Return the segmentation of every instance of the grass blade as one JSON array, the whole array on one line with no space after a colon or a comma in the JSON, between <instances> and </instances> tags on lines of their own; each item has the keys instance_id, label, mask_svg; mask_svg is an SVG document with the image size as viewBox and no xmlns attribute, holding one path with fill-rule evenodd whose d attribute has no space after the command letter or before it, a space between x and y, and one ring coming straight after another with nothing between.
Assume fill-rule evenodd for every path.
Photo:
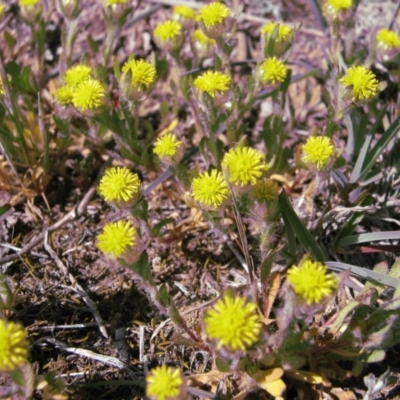
<instances>
[{"instance_id":1,"label":"grass blade","mask_svg":"<svg viewBox=\"0 0 400 400\"><path fill-rule=\"evenodd\" d=\"M400 239L400 231L385 231L387 232L382 232L368 233L360 234L349 236L343 238L338 241L338 246L346 246L363 243L385 240L393 240Z\"/></svg>"}]
</instances>

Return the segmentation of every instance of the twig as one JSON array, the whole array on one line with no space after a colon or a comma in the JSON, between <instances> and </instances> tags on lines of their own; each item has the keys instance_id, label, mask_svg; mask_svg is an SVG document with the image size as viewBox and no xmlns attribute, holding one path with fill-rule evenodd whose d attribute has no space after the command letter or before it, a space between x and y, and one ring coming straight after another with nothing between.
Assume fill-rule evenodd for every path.
<instances>
[{"instance_id":1,"label":"twig","mask_svg":"<svg viewBox=\"0 0 400 400\"><path fill-rule=\"evenodd\" d=\"M28 328L28 330L33 332L40 331L45 331L64 330L81 329L85 329L94 327L98 327L98 325L99 324L91 322L93 323L85 323L68 325L64 325L46 326L41 326L30 328Z\"/></svg>"},{"instance_id":2,"label":"twig","mask_svg":"<svg viewBox=\"0 0 400 400\"><path fill-rule=\"evenodd\" d=\"M89 308L93 315L99 327L99 329L104 338L108 338L107 330L106 330L104 322L101 317L94 303L84 289L80 285L72 274L68 272L67 268L59 258L55 251L51 247L48 242L48 231L45 231L44 247L51 257L55 262L60 270L68 277L73 286L72 289L81 296L84 301Z\"/></svg>"}]
</instances>

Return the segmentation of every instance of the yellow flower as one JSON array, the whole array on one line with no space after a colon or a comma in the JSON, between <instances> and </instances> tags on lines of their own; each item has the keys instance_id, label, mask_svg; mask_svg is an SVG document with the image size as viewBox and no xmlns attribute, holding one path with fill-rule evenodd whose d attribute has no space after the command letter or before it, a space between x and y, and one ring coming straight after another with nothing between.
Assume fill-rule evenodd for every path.
<instances>
[{"instance_id":1,"label":"yellow flower","mask_svg":"<svg viewBox=\"0 0 400 400\"><path fill-rule=\"evenodd\" d=\"M131 84L132 88L140 92L144 91L150 87L155 82L156 76L156 70L154 66L150 63L143 60L139 60L131 59L123 65L122 70L123 74L131 73Z\"/></svg>"},{"instance_id":2,"label":"yellow flower","mask_svg":"<svg viewBox=\"0 0 400 400\"><path fill-rule=\"evenodd\" d=\"M173 9L173 15L174 15L188 19L192 19L193 21L196 17L196 13L195 10L190 7L186 6L175 6Z\"/></svg>"},{"instance_id":3,"label":"yellow flower","mask_svg":"<svg viewBox=\"0 0 400 400\"><path fill-rule=\"evenodd\" d=\"M117 257L123 255L128 248L135 246L136 242L136 237L137 233L130 221L118 221L114 223L109 223L105 225L102 232L97 237L97 247L105 254Z\"/></svg>"},{"instance_id":4,"label":"yellow flower","mask_svg":"<svg viewBox=\"0 0 400 400\"><path fill-rule=\"evenodd\" d=\"M379 45L386 48L393 48L400 47L400 38L397 34L397 33L388 29L384 28L384 29L379 30L376 38Z\"/></svg>"},{"instance_id":5,"label":"yellow flower","mask_svg":"<svg viewBox=\"0 0 400 400\"><path fill-rule=\"evenodd\" d=\"M3 82L0 76L0 96L3 96L5 94Z\"/></svg>"},{"instance_id":6,"label":"yellow flower","mask_svg":"<svg viewBox=\"0 0 400 400\"><path fill-rule=\"evenodd\" d=\"M106 6L122 3L127 3L127 0L106 0Z\"/></svg>"},{"instance_id":7,"label":"yellow flower","mask_svg":"<svg viewBox=\"0 0 400 400\"><path fill-rule=\"evenodd\" d=\"M76 66L69 68L66 72L64 76L64 82L69 85L73 86L77 86L77 85L90 79L91 71L91 67L84 65L76 65Z\"/></svg>"},{"instance_id":8,"label":"yellow flower","mask_svg":"<svg viewBox=\"0 0 400 400\"><path fill-rule=\"evenodd\" d=\"M193 180L192 187L192 195L195 200L208 206L212 206L216 208L221 205L228 196L228 187L221 173L214 168L210 173L206 172L203 173Z\"/></svg>"},{"instance_id":9,"label":"yellow flower","mask_svg":"<svg viewBox=\"0 0 400 400\"><path fill-rule=\"evenodd\" d=\"M217 91L222 93L228 91L230 87L231 81L230 77L220 72L215 72L209 70L204 73L198 77L194 80L194 86L202 92L207 92L213 99Z\"/></svg>"},{"instance_id":10,"label":"yellow flower","mask_svg":"<svg viewBox=\"0 0 400 400\"><path fill-rule=\"evenodd\" d=\"M217 339L217 349L224 347L233 352L240 350L245 351L247 347L253 344L257 341L262 326L256 313L257 305L251 302L246 303L245 299L238 297L234 298L226 293L223 299L218 300L213 310L207 311L204 318L207 335L212 339Z\"/></svg>"},{"instance_id":11,"label":"yellow flower","mask_svg":"<svg viewBox=\"0 0 400 400\"><path fill-rule=\"evenodd\" d=\"M345 76L338 81L345 87L351 87L352 101L363 100L369 100L373 98L377 95L379 86L379 82L376 78L375 74L370 71L362 66L357 66L349 68Z\"/></svg>"},{"instance_id":12,"label":"yellow flower","mask_svg":"<svg viewBox=\"0 0 400 400\"><path fill-rule=\"evenodd\" d=\"M327 0L327 2L328 6L332 7L335 12L343 11L348 9L352 7L352 0Z\"/></svg>"},{"instance_id":13,"label":"yellow flower","mask_svg":"<svg viewBox=\"0 0 400 400\"><path fill-rule=\"evenodd\" d=\"M157 139L156 144L155 142L154 153L155 153L160 157L166 157L164 156L172 157L176 155L178 149L183 143L182 141L178 141L175 134L170 133L166 133Z\"/></svg>"},{"instance_id":14,"label":"yellow flower","mask_svg":"<svg viewBox=\"0 0 400 400\"><path fill-rule=\"evenodd\" d=\"M153 33L156 39L158 39L161 43L168 42L172 42L177 45L177 41L180 37L182 32L182 25L178 22L169 20L165 22L158 24L156 28L154 29Z\"/></svg>"},{"instance_id":15,"label":"yellow flower","mask_svg":"<svg viewBox=\"0 0 400 400\"><path fill-rule=\"evenodd\" d=\"M72 102L74 106L82 111L91 110L98 108L103 105L103 100L105 93L105 91L99 80L90 79L79 84L74 91L73 96Z\"/></svg>"},{"instance_id":16,"label":"yellow flower","mask_svg":"<svg viewBox=\"0 0 400 400\"><path fill-rule=\"evenodd\" d=\"M263 156L255 150L249 147L239 147L239 146L226 153L222 162L222 166L227 172L229 182L239 186L254 185L261 177L267 169Z\"/></svg>"},{"instance_id":17,"label":"yellow flower","mask_svg":"<svg viewBox=\"0 0 400 400\"><path fill-rule=\"evenodd\" d=\"M19 0L19 5L22 6L32 6L37 4L38 2L38 0Z\"/></svg>"},{"instance_id":18,"label":"yellow flower","mask_svg":"<svg viewBox=\"0 0 400 400\"><path fill-rule=\"evenodd\" d=\"M174 369L165 365L152 369L146 380L147 386L146 393L147 391L147 396L152 398L156 400L170 400L175 399L182 395L183 386L184 382L179 369Z\"/></svg>"},{"instance_id":19,"label":"yellow flower","mask_svg":"<svg viewBox=\"0 0 400 400\"><path fill-rule=\"evenodd\" d=\"M28 355L29 344L27 340L27 334L24 328L19 324L2 320L0 320L0 371L6 372L7 371L12 371L26 362Z\"/></svg>"},{"instance_id":20,"label":"yellow flower","mask_svg":"<svg viewBox=\"0 0 400 400\"><path fill-rule=\"evenodd\" d=\"M212 2L199 10L199 18L203 23L206 28L213 28L218 25L223 23L230 13L230 10L224 4L216 2Z\"/></svg>"},{"instance_id":21,"label":"yellow flower","mask_svg":"<svg viewBox=\"0 0 400 400\"><path fill-rule=\"evenodd\" d=\"M287 75L287 68L285 64L280 60L275 57L272 57L267 59L263 62L259 68L260 80L264 83L273 84L280 83L284 81Z\"/></svg>"},{"instance_id":22,"label":"yellow flower","mask_svg":"<svg viewBox=\"0 0 400 400\"><path fill-rule=\"evenodd\" d=\"M140 181L138 175L129 171L129 169L124 167L112 167L114 168L109 168L101 179L98 188L99 194L107 201L122 201L127 202L133 199L138 192L140 187Z\"/></svg>"},{"instance_id":23,"label":"yellow flower","mask_svg":"<svg viewBox=\"0 0 400 400\"><path fill-rule=\"evenodd\" d=\"M214 39L211 39L204 34L200 29L196 29L193 33L192 37L193 37L194 42L197 42L201 44L202 45L212 45L216 43Z\"/></svg>"},{"instance_id":24,"label":"yellow flower","mask_svg":"<svg viewBox=\"0 0 400 400\"><path fill-rule=\"evenodd\" d=\"M335 148L330 138L323 136L310 136L302 147L303 154L302 159L305 162L313 165L319 170L323 170L329 163L333 158L335 154Z\"/></svg>"},{"instance_id":25,"label":"yellow flower","mask_svg":"<svg viewBox=\"0 0 400 400\"><path fill-rule=\"evenodd\" d=\"M0 15L2 15L4 11L5 7L5 5L4 4L0 4Z\"/></svg>"},{"instance_id":26,"label":"yellow flower","mask_svg":"<svg viewBox=\"0 0 400 400\"><path fill-rule=\"evenodd\" d=\"M74 88L70 85L64 85L57 89L55 93L55 96L58 102L63 105L67 105L72 103L74 92Z\"/></svg>"},{"instance_id":27,"label":"yellow flower","mask_svg":"<svg viewBox=\"0 0 400 400\"><path fill-rule=\"evenodd\" d=\"M337 279L334 274L328 272L327 267L323 264L319 262L315 262L309 259L306 259L301 262L300 267L292 266L287 273L287 279L293 288L294 292L307 302L307 304L316 304L328 296L337 289L338 285Z\"/></svg>"},{"instance_id":28,"label":"yellow flower","mask_svg":"<svg viewBox=\"0 0 400 400\"><path fill-rule=\"evenodd\" d=\"M273 201L277 198L279 190L279 186L273 180L269 179L264 179L256 184L252 189L252 194L255 200L261 203L268 203Z\"/></svg>"},{"instance_id":29,"label":"yellow flower","mask_svg":"<svg viewBox=\"0 0 400 400\"><path fill-rule=\"evenodd\" d=\"M292 31L292 29L288 26L282 23L272 22L270 22L262 27L261 32L262 35L272 35L276 27L277 26L278 26L277 35L277 39L282 42L285 41Z\"/></svg>"}]
</instances>

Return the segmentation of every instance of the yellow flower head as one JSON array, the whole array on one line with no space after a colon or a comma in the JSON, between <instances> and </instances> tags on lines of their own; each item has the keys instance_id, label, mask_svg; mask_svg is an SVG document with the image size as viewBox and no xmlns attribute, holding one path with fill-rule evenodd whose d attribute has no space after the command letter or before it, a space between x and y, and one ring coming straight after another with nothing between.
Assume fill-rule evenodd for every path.
<instances>
[{"instance_id":1,"label":"yellow flower head","mask_svg":"<svg viewBox=\"0 0 400 400\"><path fill-rule=\"evenodd\" d=\"M135 246L136 242L136 237L137 233L130 221L118 221L114 223L109 223L105 225L102 232L97 237L97 247L105 254L117 257L123 255L127 249Z\"/></svg>"},{"instance_id":2,"label":"yellow flower head","mask_svg":"<svg viewBox=\"0 0 400 400\"><path fill-rule=\"evenodd\" d=\"M338 285L337 279L334 274L328 272L327 267L323 264L319 262L315 262L310 259L306 259L301 262L300 267L293 266L288 270L287 279L296 294L306 301L309 305L318 303L337 289Z\"/></svg>"},{"instance_id":3,"label":"yellow flower head","mask_svg":"<svg viewBox=\"0 0 400 400\"><path fill-rule=\"evenodd\" d=\"M76 66L69 68L66 72L64 76L64 82L69 85L73 86L77 86L77 85L90 79L91 71L91 67L84 65L76 65Z\"/></svg>"},{"instance_id":4,"label":"yellow flower head","mask_svg":"<svg viewBox=\"0 0 400 400\"><path fill-rule=\"evenodd\" d=\"M279 190L277 183L270 179L264 179L256 184L252 189L252 194L255 200L261 203L268 203L273 201L277 198Z\"/></svg>"},{"instance_id":5,"label":"yellow flower head","mask_svg":"<svg viewBox=\"0 0 400 400\"><path fill-rule=\"evenodd\" d=\"M206 205L216 208L221 205L228 196L228 187L221 173L215 169L210 172L205 172L201 174L193 180L192 187L192 195L195 200Z\"/></svg>"},{"instance_id":6,"label":"yellow flower head","mask_svg":"<svg viewBox=\"0 0 400 400\"><path fill-rule=\"evenodd\" d=\"M203 23L206 28L213 28L218 25L223 23L230 14L230 10L224 4L217 2L212 2L199 10L199 18Z\"/></svg>"},{"instance_id":7,"label":"yellow flower head","mask_svg":"<svg viewBox=\"0 0 400 400\"><path fill-rule=\"evenodd\" d=\"M129 72L131 75L131 87L140 92L144 91L150 87L155 81L157 75L155 67L149 62L142 60L138 60L132 59L123 64L122 70L123 74L127 74Z\"/></svg>"},{"instance_id":8,"label":"yellow flower head","mask_svg":"<svg viewBox=\"0 0 400 400\"><path fill-rule=\"evenodd\" d=\"M161 157L174 157L176 154L178 149L183 143L182 141L178 141L175 134L170 133L166 133L157 139L154 149L154 153Z\"/></svg>"},{"instance_id":9,"label":"yellow flower head","mask_svg":"<svg viewBox=\"0 0 400 400\"><path fill-rule=\"evenodd\" d=\"M216 92L222 93L228 91L230 87L231 81L230 77L220 72L216 72L208 70L194 80L194 86L202 92L207 92L214 99Z\"/></svg>"},{"instance_id":10,"label":"yellow flower head","mask_svg":"<svg viewBox=\"0 0 400 400\"><path fill-rule=\"evenodd\" d=\"M16 323L0 320L0 371L4 372L13 370L25 363L27 361L29 344L27 340L27 334L24 328L20 325Z\"/></svg>"},{"instance_id":11,"label":"yellow flower head","mask_svg":"<svg viewBox=\"0 0 400 400\"><path fill-rule=\"evenodd\" d=\"M129 171L129 169L124 167L112 167L114 168L109 168L101 179L98 188L99 194L107 201L122 201L127 202L133 199L139 191L140 185L140 181L138 175Z\"/></svg>"},{"instance_id":12,"label":"yellow flower head","mask_svg":"<svg viewBox=\"0 0 400 400\"><path fill-rule=\"evenodd\" d=\"M336 12L344 11L352 7L352 0L327 0L327 4L329 8L330 7Z\"/></svg>"},{"instance_id":13,"label":"yellow flower head","mask_svg":"<svg viewBox=\"0 0 400 400\"><path fill-rule=\"evenodd\" d=\"M323 170L329 163L335 155L335 148L330 138L323 136L310 136L305 143L302 148L303 153L302 160L314 166L319 170Z\"/></svg>"},{"instance_id":14,"label":"yellow flower head","mask_svg":"<svg viewBox=\"0 0 400 400\"><path fill-rule=\"evenodd\" d=\"M213 310L207 311L204 318L207 335L212 339L217 339L217 349L224 347L229 350L234 352L238 350L245 351L247 347L253 344L257 341L262 325L256 312L257 308L256 304L251 302L246 303L245 299L239 297L233 298L231 295L225 294L224 298L219 300L214 307Z\"/></svg>"},{"instance_id":15,"label":"yellow flower head","mask_svg":"<svg viewBox=\"0 0 400 400\"><path fill-rule=\"evenodd\" d=\"M202 30L198 29L196 29L193 33L192 38L193 36L193 40L195 43L197 42L202 45L206 45L207 46L212 45L216 43L215 40L208 37L204 34Z\"/></svg>"},{"instance_id":16,"label":"yellow flower head","mask_svg":"<svg viewBox=\"0 0 400 400\"><path fill-rule=\"evenodd\" d=\"M157 25L153 32L154 36L160 43L169 42L177 42L181 35L182 31L182 25L178 22L172 20L168 20L167 22L161 23Z\"/></svg>"},{"instance_id":17,"label":"yellow flower head","mask_svg":"<svg viewBox=\"0 0 400 400\"><path fill-rule=\"evenodd\" d=\"M196 14L195 10L190 7L186 6L175 6L173 9L173 15L178 17L181 18L193 20L196 18Z\"/></svg>"},{"instance_id":18,"label":"yellow flower head","mask_svg":"<svg viewBox=\"0 0 400 400\"><path fill-rule=\"evenodd\" d=\"M74 89L75 88L70 85L64 85L57 89L55 93L55 96L58 102L63 105L68 105L72 103L74 93Z\"/></svg>"},{"instance_id":19,"label":"yellow flower head","mask_svg":"<svg viewBox=\"0 0 400 400\"><path fill-rule=\"evenodd\" d=\"M226 153L222 162L222 166L227 172L229 182L239 186L252 185L256 183L267 169L267 166L262 155L255 150L249 147L239 147L239 146Z\"/></svg>"},{"instance_id":20,"label":"yellow flower head","mask_svg":"<svg viewBox=\"0 0 400 400\"><path fill-rule=\"evenodd\" d=\"M264 83L271 84L275 84L280 83L284 81L287 75L287 68L285 64L280 60L275 57L272 57L267 59L263 62L259 68L260 80Z\"/></svg>"},{"instance_id":21,"label":"yellow flower head","mask_svg":"<svg viewBox=\"0 0 400 400\"><path fill-rule=\"evenodd\" d=\"M120 3L124 4L127 3L127 0L106 0L106 6L108 6L116 4L122 4Z\"/></svg>"},{"instance_id":22,"label":"yellow flower head","mask_svg":"<svg viewBox=\"0 0 400 400\"><path fill-rule=\"evenodd\" d=\"M37 4L38 2L38 0L19 0L19 5L22 6L33 6Z\"/></svg>"},{"instance_id":23,"label":"yellow flower head","mask_svg":"<svg viewBox=\"0 0 400 400\"><path fill-rule=\"evenodd\" d=\"M338 80L344 87L351 87L352 101L365 100L369 100L373 98L377 95L379 86L379 82L376 78L375 74L370 71L362 66L355 66L349 68L345 76Z\"/></svg>"},{"instance_id":24,"label":"yellow flower head","mask_svg":"<svg viewBox=\"0 0 400 400\"><path fill-rule=\"evenodd\" d=\"M270 22L262 27L261 32L262 35L272 35L276 27L277 26L278 26L277 33L277 37L278 41L282 42L286 40L289 35L291 34L292 30L290 27L282 23L272 22Z\"/></svg>"},{"instance_id":25,"label":"yellow flower head","mask_svg":"<svg viewBox=\"0 0 400 400\"><path fill-rule=\"evenodd\" d=\"M105 91L99 80L90 79L79 84L74 90L72 102L74 107L81 110L81 111L92 110L100 107L104 104L103 99L105 95Z\"/></svg>"},{"instance_id":26,"label":"yellow flower head","mask_svg":"<svg viewBox=\"0 0 400 400\"><path fill-rule=\"evenodd\" d=\"M0 4L0 17L3 13L5 8L5 5L4 4Z\"/></svg>"},{"instance_id":27,"label":"yellow flower head","mask_svg":"<svg viewBox=\"0 0 400 400\"><path fill-rule=\"evenodd\" d=\"M178 398L182 395L183 386L184 382L179 369L174 369L165 365L152 369L146 380L147 386L146 393L147 391L147 396L155 400L170 400Z\"/></svg>"},{"instance_id":28,"label":"yellow flower head","mask_svg":"<svg viewBox=\"0 0 400 400\"><path fill-rule=\"evenodd\" d=\"M381 47L392 49L395 48L400 47L400 39L399 35L395 32L385 28L378 31L376 39L378 43Z\"/></svg>"}]
</instances>

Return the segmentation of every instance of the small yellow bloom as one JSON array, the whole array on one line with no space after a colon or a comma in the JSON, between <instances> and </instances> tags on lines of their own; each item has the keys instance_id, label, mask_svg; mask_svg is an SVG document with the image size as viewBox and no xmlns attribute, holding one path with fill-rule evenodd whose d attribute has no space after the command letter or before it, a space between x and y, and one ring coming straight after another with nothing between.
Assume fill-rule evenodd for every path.
<instances>
[{"instance_id":1,"label":"small yellow bloom","mask_svg":"<svg viewBox=\"0 0 400 400\"><path fill-rule=\"evenodd\" d=\"M230 14L230 10L224 4L217 2L212 2L199 10L199 18L203 23L206 28L213 28L218 25L223 23Z\"/></svg>"},{"instance_id":2,"label":"small yellow bloom","mask_svg":"<svg viewBox=\"0 0 400 400\"><path fill-rule=\"evenodd\" d=\"M287 75L287 68L285 64L280 60L275 57L272 57L267 59L263 62L259 68L260 79L262 83L275 84L280 83L284 81Z\"/></svg>"},{"instance_id":3,"label":"small yellow bloom","mask_svg":"<svg viewBox=\"0 0 400 400\"><path fill-rule=\"evenodd\" d=\"M27 334L24 328L19 324L2 320L0 320L0 371L4 372L13 370L25 363L27 361L29 344L27 340Z\"/></svg>"},{"instance_id":4,"label":"small yellow bloom","mask_svg":"<svg viewBox=\"0 0 400 400\"><path fill-rule=\"evenodd\" d=\"M155 400L170 400L175 399L183 395L182 391L184 382L181 374L179 369L174 369L165 365L152 369L146 380L147 386L146 393L147 391L147 396Z\"/></svg>"},{"instance_id":5,"label":"small yellow bloom","mask_svg":"<svg viewBox=\"0 0 400 400\"><path fill-rule=\"evenodd\" d=\"M19 5L22 6L33 6L37 4L38 2L38 0L19 0Z\"/></svg>"},{"instance_id":6,"label":"small yellow bloom","mask_svg":"<svg viewBox=\"0 0 400 400\"><path fill-rule=\"evenodd\" d=\"M277 37L278 41L282 42L286 40L289 35L291 34L292 30L290 27L282 23L272 22L270 22L262 27L261 32L262 35L272 35L276 27L277 26L278 26L277 33Z\"/></svg>"},{"instance_id":7,"label":"small yellow bloom","mask_svg":"<svg viewBox=\"0 0 400 400\"><path fill-rule=\"evenodd\" d=\"M182 31L182 25L178 22L170 20L166 22L158 24L156 28L154 29L153 33L156 39L160 40L160 43L169 42L173 42L177 44L177 40L180 38Z\"/></svg>"},{"instance_id":8,"label":"small yellow bloom","mask_svg":"<svg viewBox=\"0 0 400 400\"><path fill-rule=\"evenodd\" d=\"M106 0L106 6L108 6L116 4L120 4L123 3L121 4L127 3L127 0Z\"/></svg>"},{"instance_id":9,"label":"small yellow bloom","mask_svg":"<svg viewBox=\"0 0 400 400\"><path fill-rule=\"evenodd\" d=\"M5 9L5 5L4 4L0 4L0 17L2 15Z\"/></svg>"},{"instance_id":10,"label":"small yellow bloom","mask_svg":"<svg viewBox=\"0 0 400 400\"><path fill-rule=\"evenodd\" d=\"M349 68L345 76L338 80L344 87L351 87L352 101L365 100L369 100L373 98L377 95L379 86L379 82L376 78L375 74L370 71L362 66L355 66Z\"/></svg>"},{"instance_id":11,"label":"small yellow bloom","mask_svg":"<svg viewBox=\"0 0 400 400\"><path fill-rule=\"evenodd\" d=\"M227 172L229 182L239 186L252 185L256 183L267 169L267 166L263 156L255 150L249 147L239 147L239 146L226 153L222 162L222 166Z\"/></svg>"},{"instance_id":12,"label":"small yellow bloom","mask_svg":"<svg viewBox=\"0 0 400 400\"><path fill-rule=\"evenodd\" d=\"M255 200L261 203L269 203L273 201L277 198L279 191L279 187L276 182L270 179L264 179L256 184L252 189L252 194Z\"/></svg>"},{"instance_id":13,"label":"small yellow bloom","mask_svg":"<svg viewBox=\"0 0 400 400\"><path fill-rule=\"evenodd\" d=\"M307 302L307 304L316 304L328 296L337 289L338 285L337 279L334 274L328 272L327 267L323 264L319 262L315 262L309 259L304 259L299 267L293 266L290 268L287 274L287 279L293 288L294 292Z\"/></svg>"},{"instance_id":14,"label":"small yellow bloom","mask_svg":"<svg viewBox=\"0 0 400 400\"><path fill-rule=\"evenodd\" d=\"M376 38L379 46L390 49L400 47L400 39L399 35L395 32L385 28L378 31Z\"/></svg>"},{"instance_id":15,"label":"small yellow bloom","mask_svg":"<svg viewBox=\"0 0 400 400\"><path fill-rule=\"evenodd\" d=\"M193 33L192 37L194 42L198 42L199 44L208 46L211 45L215 44L216 42L215 40L208 37L199 29L196 29Z\"/></svg>"},{"instance_id":16,"label":"small yellow bloom","mask_svg":"<svg viewBox=\"0 0 400 400\"><path fill-rule=\"evenodd\" d=\"M172 157L176 155L178 149L184 142L177 140L176 135L170 133L166 133L157 139L154 149L154 153L161 157Z\"/></svg>"},{"instance_id":17,"label":"small yellow bloom","mask_svg":"<svg viewBox=\"0 0 400 400\"><path fill-rule=\"evenodd\" d=\"M196 14L195 10L190 7L186 6L175 6L173 9L173 15L175 15L184 18L193 20L196 18Z\"/></svg>"},{"instance_id":18,"label":"small yellow bloom","mask_svg":"<svg viewBox=\"0 0 400 400\"><path fill-rule=\"evenodd\" d=\"M229 191L226 183L221 173L215 169L210 172L205 172L201 174L193 180L192 187L192 195L195 200L206 205L216 208L221 205L228 196Z\"/></svg>"},{"instance_id":19,"label":"small yellow bloom","mask_svg":"<svg viewBox=\"0 0 400 400\"><path fill-rule=\"evenodd\" d=\"M137 233L130 221L118 221L114 223L109 223L105 225L102 232L97 237L97 247L105 254L117 257L123 255L128 248L135 246L136 242L136 237Z\"/></svg>"},{"instance_id":20,"label":"small yellow bloom","mask_svg":"<svg viewBox=\"0 0 400 400\"><path fill-rule=\"evenodd\" d=\"M215 72L209 70L204 73L198 77L194 81L194 86L198 89L203 92L207 92L213 99L217 92L223 93L229 90L231 82L230 76L224 74L220 72Z\"/></svg>"},{"instance_id":21,"label":"small yellow bloom","mask_svg":"<svg viewBox=\"0 0 400 400\"><path fill-rule=\"evenodd\" d=\"M335 12L338 12L346 10L352 7L352 0L327 0L328 7L332 7Z\"/></svg>"},{"instance_id":22,"label":"small yellow bloom","mask_svg":"<svg viewBox=\"0 0 400 400\"><path fill-rule=\"evenodd\" d=\"M204 318L207 335L212 339L217 339L217 349L224 347L229 350L234 352L238 350L245 351L247 347L255 343L258 339L262 325L256 312L257 308L257 304L250 302L246 303L245 299L238 297L234 298L226 293L223 299L218 300L213 310L207 311Z\"/></svg>"},{"instance_id":23,"label":"small yellow bloom","mask_svg":"<svg viewBox=\"0 0 400 400\"><path fill-rule=\"evenodd\" d=\"M103 104L103 99L105 95L105 91L99 80L90 79L79 84L74 91L73 96L72 102L74 106L82 111L91 110L101 107L104 103Z\"/></svg>"},{"instance_id":24,"label":"small yellow bloom","mask_svg":"<svg viewBox=\"0 0 400 400\"><path fill-rule=\"evenodd\" d=\"M157 75L155 67L149 62L142 60L131 59L123 65L122 70L123 74L131 73L131 83L132 89L142 92L149 88L154 83Z\"/></svg>"},{"instance_id":25,"label":"small yellow bloom","mask_svg":"<svg viewBox=\"0 0 400 400\"><path fill-rule=\"evenodd\" d=\"M133 199L139 191L140 185L140 181L138 175L129 171L129 169L124 167L112 167L114 168L109 168L101 179L98 188L99 194L107 201L122 201L127 202Z\"/></svg>"},{"instance_id":26,"label":"small yellow bloom","mask_svg":"<svg viewBox=\"0 0 400 400\"><path fill-rule=\"evenodd\" d=\"M70 85L64 85L57 89L55 93L55 96L58 102L63 105L67 105L72 104L73 97L74 93L74 89L75 88Z\"/></svg>"},{"instance_id":27,"label":"small yellow bloom","mask_svg":"<svg viewBox=\"0 0 400 400\"><path fill-rule=\"evenodd\" d=\"M318 170L323 170L329 163L333 158L335 154L335 148L330 138L323 136L310 136L302 148L303 153L302 160L307 163L314 165Z\"/></svg>"},{"instance_id":28,"label":"small yellow bloom","mask_svg":"<svg viewBox=\"0 0 400 400\"><path fill-rule=\"evenodd\" d=\"M66 72L64 76L64 82L69 85L73 86L77 86L77 85L90 79L91 71L91 67L84 65L76 65L76 66L69 68Z\"/></svg>"}]
</instances>

